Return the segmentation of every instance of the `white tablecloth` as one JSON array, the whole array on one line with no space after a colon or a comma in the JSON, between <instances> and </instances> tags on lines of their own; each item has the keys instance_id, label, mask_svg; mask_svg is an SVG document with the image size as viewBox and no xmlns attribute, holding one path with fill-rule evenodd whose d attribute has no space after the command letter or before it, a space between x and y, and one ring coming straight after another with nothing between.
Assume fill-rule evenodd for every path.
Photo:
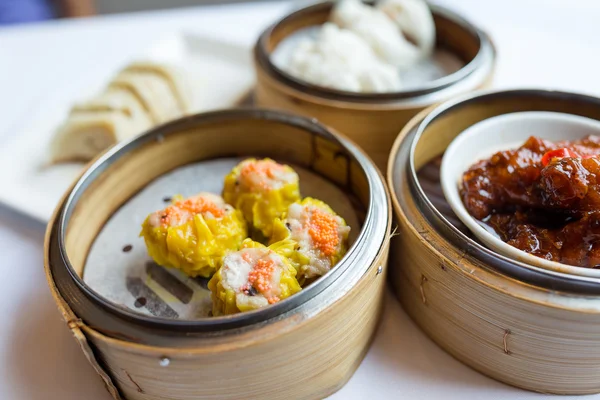
<instances>
[{"instance_id":1,"label":"white tablecloth","mask_svg":"<svg viewBox=\"0 0 600 400\"><path fill-rule=\"evenodd\" d=\"M168 32L186 29L245 44L253 43L259 31L289 7L287 2L207 7L114 16L76 21L60 21L20 27L0 29L0 138L4 140L19 133L13 130L42 99L61 88L54 86L55 78L69 76L68 61L82 57L112 56L125 58L131 51ZM108 395L62 321L47 289L42 264L43 226L0 206L0 271L0 399L27 399L36 400L71 399L108 400ZM598 39L600 35L600 2L579 0L437 0L470 18L490 33L499 51L496 87L545 87L600 94ZM491 380L469 369L446 354L419 331L388 292L385 314L373 346L355 375L333 399L397 398L462 400L467 399L540 399L546 396L516 389Z\"/></svg>"}]
</instances>

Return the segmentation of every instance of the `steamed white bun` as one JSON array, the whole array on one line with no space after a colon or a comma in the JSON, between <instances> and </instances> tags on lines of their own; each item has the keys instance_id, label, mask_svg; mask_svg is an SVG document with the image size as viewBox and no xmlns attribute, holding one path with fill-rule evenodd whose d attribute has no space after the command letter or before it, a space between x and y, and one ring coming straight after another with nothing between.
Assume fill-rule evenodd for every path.
<instances>
[{"instance_id":1,"label":"steamed white bun","mask_svg":"<svg viewBox=\"0 0 600 400\"><path fill-rule=\"evenodd\" d=\"M435 25L432 14L426 3L422 0L379 0L376 7L383 12L394 21L404 36L411 39L417 46L420 50L421 56L425 57L431 54L435 45L435 33L436 35Z\"/></svg>"},{"instance_id":2,"label":"steamed white bun","mask_svg":"<svg viewBox=\"0 0 600 400\"><path fill-rule=\"evenodd\" d=\"M398 72L393 66L386 64L379 60L367 42L352 31L341 29L331 23L325 23L316 38L302 40L294 50L289 64L286 68L287 72L296 77L317 85L341 90L357 92L381 92L394 91L400 89L400 78Z\"/></svg>"},{"instance_id":3,"label":"steamed white bun","mask_svg":"<svg viewBox=\"0 0 600 400\"><path fill-rule=\"evenodd\" d=\"M421 50L402 35L396 23L381 10L364 4L359 0L340 0L334 7L329 19L338 26L352 31L365 40L382 60L397 67L405 68L417 62L424 55Z\"/></svg>"}]
</instances>

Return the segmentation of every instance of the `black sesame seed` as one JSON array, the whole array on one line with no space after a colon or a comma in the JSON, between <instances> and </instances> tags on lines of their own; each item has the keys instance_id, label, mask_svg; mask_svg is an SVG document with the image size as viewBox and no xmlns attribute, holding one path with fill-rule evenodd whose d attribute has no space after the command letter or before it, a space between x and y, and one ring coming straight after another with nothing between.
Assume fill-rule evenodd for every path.
<instances>
[{"instance_id":1,"label":"black sesame seed","mask_svg":"<svg viewBox=\"0 0 600 400\"><path fill-rule=\"evenodd\" d=\"M133 246L129 244L125 245L122 249L123 252L130 252L132 250Z\"/></svg>"},{"instance_id":2,"label":"black sesame seed","mask_svg":"<svg viewBox=\"0 0 600 400\"><path fill-rule=\"evenodd\" d=\"M169 203L172 201L172 197L168 196L164 197L162 200L164 201L162 202Z\"/></svg>"},{"instance_id":3,"label":"black sesame seed","mask_svg":"<svg viewBox=\"0 0 600 400\"><path fill-rule=\"evenodd\" d=\"M248 290L247 288L247 295L252 296L254 296L258 294L258 291L252 286L250 286Z\"/></svg>"},{"instance_id":4,"label":"black sesame seed","mask_svg":"<svg viewBox=\"0 0 600 400\"><path fill-rule=\"evenodd\" d=\"M288 221L287 223L286 221L285 225L287 229L291 231L291 226Z\"/></svg>"},{"instance_id":5,"label":"black sesame seed","mask_svg":"<svg viewBox=\"0 0 600 400\"><path fill-rule=\"evenodd\" d=\"M145 297L140 297L136 299L134 305L137 309L138 308L142 307L146 305L147 301Z\"/></svg>"}]
</instances>

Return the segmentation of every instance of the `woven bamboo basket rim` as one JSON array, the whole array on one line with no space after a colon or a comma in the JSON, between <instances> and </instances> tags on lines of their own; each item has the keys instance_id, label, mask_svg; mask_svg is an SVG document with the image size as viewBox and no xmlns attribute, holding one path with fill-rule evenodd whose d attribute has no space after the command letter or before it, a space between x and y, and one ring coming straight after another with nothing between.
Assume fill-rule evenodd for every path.
<instances>
[{"instance_id":1,"label":"woven bamboo basket rim","mask_svg":"<svg viewBox=\"0 0 600 400\"><path fill-rule=\"evenodd\" d=\"M223 335L220 341L204 339L189 346L177 345L179 337L171 337L168 343L157 346L139 344L105 335L78 318L57 289L48 262L49 233L52 227L48 227L45 245L45 269L51 292L65 321L91 365L103 380L106 388L115 399L128 398L171 398L173 389L178 390L177 398L196 398L206 395L211 398L242 398L231 393L243 393L246 398L265 398L264 394L269 393L283 399L303 393L302 398L322 398L339 390L350 378L364 357L372 341L382 310L383 290L387 268L385 268L389 247L391 220L391 210L388 209L385 241L379 253L356 284L351 286L344 295L326 304L314 315L306 314L304 320L286 318L263 325L249 337L245 334ZM324 335L321 329L328 333L331 328L336 334L322 337L329 345L321 346L321 351L328 351L337 340L338 345L324 361L319 359L319 352L300 356L315 336ZM253 363L260 359L269 363L285 360L291 360L284 368L271 371L262 367L256 372ZM310 372L300 377L283 392L279 382L287 376L295 376L312 367L321 372ZM223 375L234 370L238 372L236 380L223 387ZM345 345L341 338L345 335L353 335L347 338L352 345ZM295 329L282 329L288 325ZM346 326L348 333L339 327ZM58 208L53 219L57 219Z\"/></svg>"},{"instance_id":2,"label":"woven bamboo basket rim","mask_svg":"<svg viewBox=\"0 0 600 400\"><path fill-rule=\"evenodd\" d=\"M394 177L397 156L402 148L410 147L411 156L414 156L418 135L452 112L463 107L485 107L496 101L500 102L507 101L506 112L552 109L551 111L568 112L600 120L600 99L580 94L540 89L520 89L504 91L493 90L466 95L438 106L433 106L419 113L402 131L394 143L388 162L387 180L392 196L392 203L396 214L417 237L421 237L420 233L410 222L397 196L397 187ZM468 237L451 224L428 199L419 183L415 173L418 167L414 165L414 158L409 158L406 175L415 206L419 209L423 217L441 239L450 243L459 254L472 256L481 261L485 269L522 284L538 287L553 292L560 292L568 296L594 296L600 293L599 279L563 274L528 265L505 257L494 252ZM472 273L470 278L516 298L543 305L585 313L596 314L599 310L578 308L573 303L571 308L564 303L553 304L543 300L520 295L501 285L496 285ZM525 96L537 99L539 104L509 105L510 101ZM428 241L423 240L424 244L446 262L451 262ZM477 121L465 120L463 129L474 123L498 114L492 113L484 118L477 118ZM569 102L586 105L587 107L568 106Z\"/></svg>"},{"instance_id":3,"label":"woven bamboo basket rim","mask_svg":"<svg viewBox=\"0 0 600 400\"><path fill-rule=\"evenodd\" d=\"M326 22L320 15L328 15L335 1L327 1L309 6L293 12L272 25L261 34L254 48L254 56L257 67L264 71L275 81L282 84L280 89L291 95L316 103L361 110L373 110L407 108L414 108L416 99L420 99L420 103L427 105L436 102L436 98L447 89L464 81L468 78L475 75L486 66L490 69L494 63L496 50L488 35L461 16L443 7L436 5L429 5L435 18L445 19L456 25L473 40L478 49L475 55L461 68L453 73L433 81L425 87L403 91L384 93L358 93L327 88L312 84L292 76L275 65L271 60L270 55L275 46L271 46L271 38L276 31L291 22L301 21L300 29L313 25L304 23L303 18L313 23L318 18L320 23Z\"/></svg>"},{"instance_id":4,"label":"woven bamboo basket rim","mask_svg":"<svg viewBox=\"0 0 600 400\"><path fill-rule=\"evenodd\" d=\"M131 140L121 143L91 163L89 169L84 172L57 210L57 224L50 223L47 238L49 251L45 254L47 265L51 265L53 241L62 238L62 245L58 242L58 249L69 274L76 286L95 306L110 312L115 316L141 326L154 327L166 330L221 332L225 329L230 329L238 335L245 327L259 325L263 322L287 315L325 290L347 272L352 270L354 264L366 253L372 262L387 244L391 224L390 197L381 175L363 151L347 139L340 136L314 120L275 111L242 108L237 109L205 113L181 119L161 126ZM298 294L266 309L224 317L209 318L201 320L176 320L146 316L117 306L96 293L94 297L88 297L91 289L84 283L68 260L64 244L64 237L72 208L81 194L79 190L85 190L87 184L102 172L101 166L106 167L127 152L153 140L162 140L171 133L177 134L191 127L218 122L228 118L240 119L251 118L284 124L305 130L313 135L339 146L353 162L360 166L369 188L367 212L360 233L346 255L332 271L315 283ZM387 215L383 229L375 228L376 218ZM367 236L381 245L377 247L366 241ZM49 279L54 277L50 271Z\"/></svg>"},{"instance_id":5,"label":"woven bamboo basket rim","mask_svg":"<svg viewBox=\"0 0 600 400\"><path fill-rule=\"evenodd\" d=\"M190 357L200 354L209 354L217 352L237 350L254 345L268 342L274 337L286 334L301 328L310 322L310 318L298 318L292 323L288 320L277 321L273 324L261 326L259 337L254 329L243 332L236 332L235 347L230 342L214 343L222 338L205 339L204 345L200 346L198 341L187 347L177 347L159 346L133 342L105 334L89 325L75 314L58 289L50 267L49 250L51 243L51 233L54 224L63 209L60 207L55 209L45 231L44 254L45 276L51 292L67 324L71 329L75 327L80 329L88 336L97 338L116 347L121 350L142 354L151 353L158 357L167 354L179 357L189 355ZM386 225L387 233L380 249L388 248L391 237L392 216L390 211L387 218ZM344 296L340 296L333 302L329 304L323 304L323 309L328 308L342 300ZM64 203L71 190L67 190L59 204ZM388 195L388 208L391 209L391 201ZM76 185L74 181L72 187Z\"/></svg>"},{"instance_id":6,"label":"woven bamboo basket rim","mask_svg":"<svg viewBox=\"0 0 600 400\"><path fill-rule=\"evenodd\" d=\"M89 337L98 339L113 346L119 350L146 355L151 354L158 358L166 354L179 357L192 357L202 354L212 354L220 352L234 351L248 347L269 342L274 338L303 328L303 326L310 323L309 318L298 318L292 323L288 320L281 320L269 325L260 326L260 335L254 330L242 332L236 332L235 345L223 338L213 338L203 339L203 342L195 342L184 347L160 346L129 341L121 338L113 337L103 333L79 318L75 314L61 294L56 285L50 268L46 267L45 272L50 289L65 320L70 328L76 327L80 329ZM47 252L51 240L46 239L44 244L45 250L45 265L48 265ZM389 245L390 236L388 233L383 244L383 249ZM342 300L343 296L338 298L333 303L326 305L329 307ZM55 220L59 210L57 210L51 221ZM46 231L47 235L51 229L50 225ZM388 222L391 227L391 213Z\"/></svg>"}]
</instances>

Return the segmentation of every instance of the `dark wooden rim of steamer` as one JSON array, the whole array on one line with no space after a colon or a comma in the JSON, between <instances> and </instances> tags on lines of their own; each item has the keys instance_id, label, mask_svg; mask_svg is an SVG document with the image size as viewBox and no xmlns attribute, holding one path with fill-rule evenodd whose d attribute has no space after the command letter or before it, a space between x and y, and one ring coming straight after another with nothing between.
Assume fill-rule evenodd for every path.
<instances>
[{"instance_id":1,"label":"dark wooden rim of steamer","mask_svg":"<svg viewBox=\"0 0 600 400\"><path fill-rule=\"evenodd\" d=\"M378 93L358 93L327 88L312 84L294 77L276 66L271 60L268 43L273 31L282 25L294 20L301 19L308 15L323 12L332 8L334 2L328 1L306 7L291 13L268 28L261 34L254 48L255 58L262 68L277 79L296 90L327 99L342 101L374 104L396 102L403 100L407 100L431 94L452 86L462 81L487 64L492 63L495 56L495 50L488 36L461 16L443 7L435 5L429 5L432 13L455 22L479 42L479 50L475 57L456 72L435 80L417 89L396 92ZM492 53L492 59L486 56Z\"/></svg>"},{"instance_id":2,"label":"dark wooden rim of steamer","mask_svg":"<svg viewBox=\"0 0 600 400\"><path fill-rule=\"evenodd\" d=\"M315 120L276 111L253 109L232 109L194 115L171 122L115 146L91 165L79 179L61 206L54 226L50 229L49 252L50 267L57 288L70 306L87 300L92 307L108 312L125 322L163 332L175 331L184 332L212 332L238 328L262 323L298 309L306 302L324 291L336 281L343 278L349 270L358 265L366 271L374 261L386 242L391 223L390 198L382 177L370 159L352 142L333 133ZM189 128L235 119L258 119L291 125L303 129L338 145L347 152L348 156L362 168L369 185L369 202L363 226L357 238L342 260L329 272L315 283L291 297L264 309L222 317L216 317L197 320L186 320L170 319L148 316L118 305L106 299L88 286L75 271L68 258L65 247L65 235L71 214L85 189L113 163L129 152L151 141L160 141L171 133L178 133ZM77 315L84 320L86 316Z\"/></svg>"},{"instance_id":3,"label":"dark wooden rim of steamer","mask_svg":"<svg viewBox=\"0 0 600 400\"><path fill-rule=\"evenodd\" d=\"M419 182L414 162L415 149L422 135L432 123L437 122L452 113L475 106L498 103L505 103L506 112L495 113L469 122L473 124L492 116L524 111L544 111L565 112L590 118L600 120L600 99L582 94L548 90L522 89L523 90L490 91L479 94L469 94L443 104L435 108L419 122L416 128L402 142L394 145L390 159L390 169L395 163L396 156L402 146L410 146L407 174L409 185L417 206L426 219L449 241L463 251L482 261L490 268L505 275L533 285L553 290L589 294L600 294L600 278L585 277L552 271L508 258L493 251L465 235L446 219L443 215L430 201ZM393 185L390 189L395 197L395 189Z\"/></svg>"}]
</instances>

